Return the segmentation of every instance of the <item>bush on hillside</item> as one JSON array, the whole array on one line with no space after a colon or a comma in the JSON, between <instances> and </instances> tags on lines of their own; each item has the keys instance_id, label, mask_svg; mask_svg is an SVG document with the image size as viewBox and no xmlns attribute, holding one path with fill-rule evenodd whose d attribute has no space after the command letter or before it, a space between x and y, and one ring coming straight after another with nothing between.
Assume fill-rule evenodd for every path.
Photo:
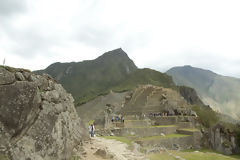
<instances>
[{"instance_id":1,"label":"bush on hillside","mask_svg":"<svg viewBox=\"0 0 240 160\"><path fill-rule=\"evenodd\" d=\"M240 147L240 128L239 127L236 129L236 143L237 143L237 145ZM240 126L240 125L239 125Z\"/></svg>"},{"instance_id":2,"label":"bush on hillside","mask_svg":"<svg viewBox=\"0 0 240 160\"><path fill-rule=\"evenodd\" d=\"M217 112L213 111L210 107L206 106L201 106L201 107L196 105L194 106L192 106L192 108L197 114L199 118L201 124L206 127L208 128L214 125L219 121L219 117Z\"/></svg>"}]
</instances>

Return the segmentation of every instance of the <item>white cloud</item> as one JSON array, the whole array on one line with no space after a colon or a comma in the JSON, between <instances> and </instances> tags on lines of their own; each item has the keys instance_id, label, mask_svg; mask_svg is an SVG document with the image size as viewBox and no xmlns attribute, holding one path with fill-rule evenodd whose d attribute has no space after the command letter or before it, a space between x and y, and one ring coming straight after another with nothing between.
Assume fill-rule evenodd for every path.
<instances>
[{"instance_id":1,"label":"white cloud","mask_svg":"<svg viewBox=\"0 0 240 160\"><path fill-rule=\"evenodd\" d=\"M174 66L189 64L198 67L209 69L221 74L240 77L240 62L240 29L240 9L240 1L236 0L229 1L225 0L204 0L200 1L184 0L180 1L176 0L163 1L157 0L153 0L149 1L145 0L103 0L99 1L95 0L38 0L34 1L28 0L21 3L16 0L11 0L11 3L3 3L1 8L7 8L12 13L4 12L0 12L0 54L0 58L6 57L8 59L7 64L11 66L29 68L33 70L38 69L42 69L54 62L58 61L62 62L79 61L87 59L93 59L105 52L117 48L122 47L136 63L140 67L150 67L157 70L164 71Z\"/></svg>"}]
</instances>

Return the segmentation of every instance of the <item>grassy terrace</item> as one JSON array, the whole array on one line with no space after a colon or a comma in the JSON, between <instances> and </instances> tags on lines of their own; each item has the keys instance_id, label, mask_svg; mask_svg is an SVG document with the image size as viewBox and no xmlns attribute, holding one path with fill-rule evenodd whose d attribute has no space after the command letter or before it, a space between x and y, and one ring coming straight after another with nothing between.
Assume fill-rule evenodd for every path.
<instances>
[{"instance_id":1,"label":"grassy terrace","mask_svg":"<svg viewBox=\"0 0 240 160\"><path fill-rule=\"evenodd\" d=\"M196 132L200 130L196 128L181 128L178 130L188 131L192 132Z\"/></svg>"},{"instance_id":2,"label":"grassy terrace","mask_svg":"<svg viewBox=\"0 0 240 160\"><path fill-rule=\"evenodd\" d=\"M133 128L159 128L172 127L176 127L176 125L161 125L157 126L142 126L130 127Z\"/></svg>"},{"instance_id":3,"label":"grassy terrace","mask_svg":"<svg viewBox=\"0 0 240 160\"><path fill-rule=\"evenodd\" d=\"M190 136L191 135L177 134L168 134L170 135L162 136L158 136L144 137L139 139L139 140L144 141L152 140L161 139L174 138L178 138Z\"/></svg>"},{"instance_id":4,"label":"grassy terrace","mask_svg":"<svg viewBox=\"0 0 240 160\"><path fill-rule=\"evenodd\" d=\"M131 143L131 140L126 137L114 136L104 136L101 138L112 139L113 139L124 143L128 145L132 144Z\"/></svg>"},{"instance_id":5,"label":"grassy terrace","mask_svg":"<svg viewBox=\"0 0 240 160\"><path fill-rule=\"evenodd\" d=\"M211 149L205 148L203 148L197 151L199 151L205 153L215 153L223 155L222 153L215 151ZM232 155L228 157L239 159L240 159L240 155ZM190 149L186 150L181 151L183 152L193 152L197 150Z\"/></svg>"},{"instance_id":6,"label":"grassy terrace","mask_svg":"<svg viewBox=\"0 0 240 160\"><path fill-rule=\"evenodd\" d=\"M169 151L170 154L166 153L166 152L159 154L152 154L149 156L150 160L176 160L175 156L180 156L182 158L186 160L236 160L240 158L240 157L234 156L226 156L221 154L210 152L183 152L173 151ZM173 155L170 155L171 154Z\"/></svg>"},{"instance_id":7,"label":"grassy terrace","mask_svg":"<svg viewBox=\"0 0 240 160\"><path fill-rule=\"evenodd\" d=\"M0 160L8 160L10 159L6 156L8 155L4 155L0 153ZM0 67L1 67L1 66L0 65Z\"/></svg>"}]
</instances>

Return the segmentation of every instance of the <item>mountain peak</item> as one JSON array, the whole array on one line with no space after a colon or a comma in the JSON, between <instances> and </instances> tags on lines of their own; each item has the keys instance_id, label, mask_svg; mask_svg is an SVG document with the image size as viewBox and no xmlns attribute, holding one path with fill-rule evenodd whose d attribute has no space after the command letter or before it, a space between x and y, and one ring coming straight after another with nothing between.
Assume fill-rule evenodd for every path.
<instances>
[{"instance_id":1,"label":"mountain peak","mask_svg":"<svg viewBox=\"0 0 240 160\"><path fill-rule=\"evenodd\" d=\"M121 49L123 48L119 48L106 52L102 55L97 58L97 59L102 58L113 57L117 58L118 57L124 57L129 58L126 52Z\"/></svg>"},{"instance_id":2,"label":"mountain peak","mask_svg":"<svg viewBox=\"0 0 240 160\"><path fill-rule=\"evenodd\" d=\"M196 67L194 67L190 65L183 65L185 66L180 66L174 67L168 70L167 73L176 72L182 72L186 73L187 72L189 74L193 72L195 73L197 72L199 74L210 74L210 75L215 77L215 76L219 75L209 70Z\"/></svg>"}]
</instances>

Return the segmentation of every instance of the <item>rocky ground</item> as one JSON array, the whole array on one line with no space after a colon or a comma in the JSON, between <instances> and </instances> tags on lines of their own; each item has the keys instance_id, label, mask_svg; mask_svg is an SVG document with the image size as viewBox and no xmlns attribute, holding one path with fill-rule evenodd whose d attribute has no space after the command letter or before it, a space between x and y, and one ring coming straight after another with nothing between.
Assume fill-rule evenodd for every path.
<instances>
[{"instance_id":1,"label":"rocky ground","mask_svg":"<svg viewBox=\"0 0 240 160\"><path fill-rule=\"evenodd\" d=\"M200 160L204 159L209 160L215 159L216 160L236 160L240 159L240 156L228 156L212 152L211 150L202 150L198 151L198 150L185 152L173 150L161 149L160 151L156 152L152 152L148 154L144 154L140 152L138 147L131 147L135 145L133 143L130 148L127 144L117 141L113 139L107 139L99 137L95 137L88 140L90 141L85 141L83 144L83 150L81 154L84 157L80 158L80 159L89 160L160 160L158 159L167 160ZM79 157L74 158L76 159L70 159L73 160L79 160Z\"/></svg>"},{"instance_id":2,"label":"rocky ground","mask_svg":"<svg viewBox=\"0 0 240 160\"><path fill-rule=\"evenodd\" d=\"M131 149L125 144L121 142L115 140L102 138L100 137L95 137L88 141L84 142L83 146L84 150L83 152L84 158L86 160L104 160L108 159L117 160L148 160L148 158L146 158L144 154L140 153L136 148Z\"/></svg>"}]
</instances>

